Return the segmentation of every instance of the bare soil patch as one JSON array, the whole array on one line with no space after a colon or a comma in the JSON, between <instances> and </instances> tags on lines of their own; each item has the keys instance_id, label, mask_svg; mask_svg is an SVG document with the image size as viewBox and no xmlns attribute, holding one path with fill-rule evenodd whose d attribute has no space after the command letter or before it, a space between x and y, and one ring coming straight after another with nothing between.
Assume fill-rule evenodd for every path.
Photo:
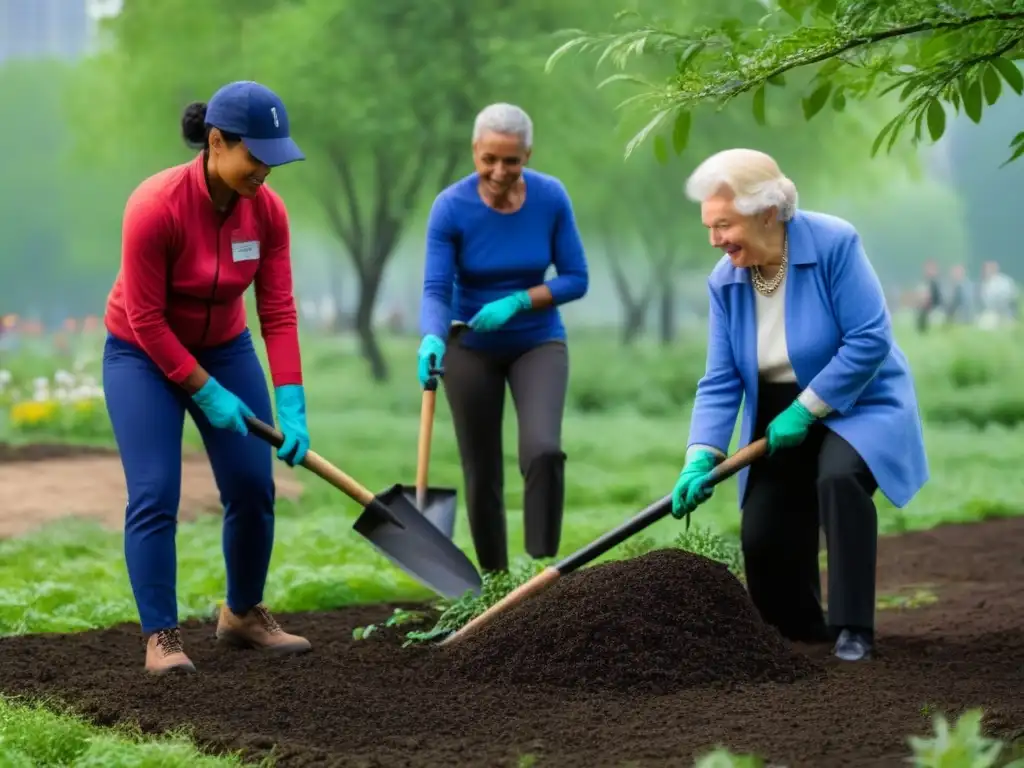
<instances>
[{"instance_id":1,"label":"bare soil patch","mask_svg":"<svg viewBox=\"0 0 1024 768\"><path fill-rule=\"evenodd\" d=\"M17 446L0 443L0 538L7 538L27 533L41 526L66 517L90 518L118 531L123 525L126 491L123 472L117 451L96 447L53 444L36 444ZM205 454L185 455L182 462L182 500L179 514L181 520L192 520L199 515L220 510L219 495ZM297 498L303 487L292 470L282 465L275 468L278 492L280 498Z\"/></svg>"}]
</instances>

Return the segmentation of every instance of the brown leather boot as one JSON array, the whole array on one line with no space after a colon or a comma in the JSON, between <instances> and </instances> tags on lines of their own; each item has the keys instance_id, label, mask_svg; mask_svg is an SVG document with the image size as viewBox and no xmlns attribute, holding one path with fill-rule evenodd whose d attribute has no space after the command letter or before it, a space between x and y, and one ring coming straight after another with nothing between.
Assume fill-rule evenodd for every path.
<instances>
[{"instance_id":1,"label":"brown leather boot","mask_svg":"<svg viewBox=\"0 0 1024 768\"><path fill-rule=\"evenodd\" d=\"M216 633L219 642L236 647L263 650L279 654L294 654L308 652L311 648L311 644L306 638L284 632L277 622L262 604L255 606L243 616L235 615L224 602L221 607Z\"/></svg>"},{"instance_id":2,"label":"brown leather boot","mask_svg":"<svg viewBox=\"0 0 1024 768\"><path fill-rule=\"evenodd\" d=\"M196 672L195 667L184 651L179 628L158 630L147 638L145 668L150 674L161 675L173 672Z\"/></svg>"}]
</instances>

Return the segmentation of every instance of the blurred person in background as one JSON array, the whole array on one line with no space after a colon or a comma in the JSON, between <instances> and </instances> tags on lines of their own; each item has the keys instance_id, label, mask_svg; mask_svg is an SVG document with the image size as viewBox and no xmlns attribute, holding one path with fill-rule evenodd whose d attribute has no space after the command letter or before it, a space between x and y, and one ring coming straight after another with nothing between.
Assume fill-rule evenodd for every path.
<instances>
[{"instance_id":1,"label":"blurred person in background","mask_svg":"<svg viewBox=\"0 0 1024 768\"><path fill-rule=\"evenodd\" d=\"M935 261L929 260L924 265L925 284L921 287L921 296L916 318L919 332L923 333L927 331L934 314L942 305L942 294L939 279L939 268Z\"/></svg>"},{"instance_id":2,"label":"blurred person in background","mask_svg":"<svg viewBox=\"0 0 1024 768\"><path fill-rule=\"evenodd\" d=\"M154 674L195 670L183 647L177 616L175 535L181 487L182 436L185 413L190 413L203 439L224 507L223 544L228 589L215 634L222 643L283 653L309 650L307 639L285 633L261 603L274 539L275 488L270 446L247 435L247 415L272 424L273 414L265 377L246 322L243 296L255 284L258 315L268 354L280 428L286 439L277 456L292 465L302 462L309 445L292 279L289 225L284 202L264 184L272 167L305 159L290 135L288 116L278 95L254 82L234 82L217 91L208 104L194 103L186 109L181 125L186 142L202 150L193 161L160 172L142 182L130 196L124 212L121 268L108 299L105 321L108 332L103 361L104 392L127 483L125 557L146 643L145 669Z\"/></svg>"},{"instance_id":3,"label":"blurred person in background","mask_svg":"<svg viewBox=\"0 0 1024 768\"><path fill-rule=\"evenodd\" d=\"M948 324L957 323L969 323L973 321L976 310L975 293L975 286L968 276L964 265L954 265L950 272L950 282L948 299L945 304L946 320Z\"/></svg>"},{"instance_id":4,"label":"blurred person in background","mask_svg":"<svg viewBox=\"0 0 1024 768\"><path fill-rule=\"evenodd\" d=\"M1017 316L1019 288L1013 279L1001 271L998 262L991 260L983 263L980 296L982 308L979 324L982 328L990 330L1013 323Z\"/></svg>"},{"instance_id":5,"label":"blurred person in background","mask_svg":"<svg viewBox=\"0 0 1024 768\"><path fill-rule=\"evenodd\" d=\"M466 487L468 518L479 564L486 571L506 571L508 564L504 495L502 429L506 384L510 388L518 419L520 471L525 480L524 501L525 550L536 559L554 556L559 548L563 510L565 454L562 450L561 430L569 371L566 331L558 307L584 296L588 288L588 266L569 195L559 179L527 168L533 142L533 122L521 108L500 102L481 110L474 123L472 145L475 172L448 187L436 196L429 215L420 323L422 339L418 354L418 379L423 388L433 383L432 369L444 366L444 388L452 414ZM469 323L457 343L448 344L451 321ZM558 275L546 280L546 272L553 265Z\"/></svg>"},{"instance_id":6,"label":"blurred person in background","mask_svg":"<svg viewBox=\"0 0 1024 768\"><path fill-rule=\"evenodd\" d=\"M879 488L896 507L904 507L929 478L914 384L905 356L895 343L881 285L852 224L834 216L799 209L796 187L770 156L753 150L733 149L711 156L696 169L686 184L687 197L701 203L701 216L713 247L725 252L707 279L710 299L706 372L699 382L693 407L685 465L672 492L674 516L684 518L713 494L705 482L710 471L726 454L744 395L741 445L766 436L769 454L739 475L742 545L749 593L764 620L794 642L835 642L834 653L843 660L870 659L874 646L877 515L873 495ZM825 529L828 559L828 622L822 614L818 560L819 525Z\"/></svg>"}]
</instances>

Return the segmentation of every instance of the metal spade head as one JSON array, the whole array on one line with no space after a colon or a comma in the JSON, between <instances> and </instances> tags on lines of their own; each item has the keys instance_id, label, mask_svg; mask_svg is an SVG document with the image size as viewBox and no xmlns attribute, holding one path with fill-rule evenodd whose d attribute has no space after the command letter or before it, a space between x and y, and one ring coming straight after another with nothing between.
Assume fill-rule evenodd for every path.
<instances>
[{"instance_id":1,"label":"metal spade head","mask_svg":"<svg viewBox=\"0 0 1024 768\"><path fill-rule=\"evenodd\" d=\"M375 503L367 504L352 528L365 538L382 554L397 566L422 583L444 597L457 598L468 592L479 595L482 585L481 576L464 552L433 522L416 508L414 487L412 501L406 496L402 486L397 484L375 497ZM380 513L382 508L389 512L391 516Z\"/></svg>"},{"instance_id":2,"label":"metal spade head","mask_svg":"<svg viewBox=\"0 0 1024 768\"><path fill-rule=\"evenodd\" d=\"M453 538L457 507L457 490L448 488L427 487L425 501L421 513L443 533L449 539ZM401 485L402 494L409 502L418 507L417 500L417 488L413 485Z\"/></svg>"}]
</instances>

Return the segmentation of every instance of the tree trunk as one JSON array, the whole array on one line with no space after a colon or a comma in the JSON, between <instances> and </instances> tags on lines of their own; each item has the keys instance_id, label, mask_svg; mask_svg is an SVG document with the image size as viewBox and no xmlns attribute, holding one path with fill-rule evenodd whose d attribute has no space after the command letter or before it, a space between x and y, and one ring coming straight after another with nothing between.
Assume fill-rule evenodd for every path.
<instances>
[{"instance_id":1,"label":"tree trunk","mask_svg":"<svg viewBox=\"0 0 1024 768\"><path fill-rule=\"evenodd\" d=\"M361 354L369 364L371 377L377 382L385 382L388 377L388 367L377 340L373 323L373 314L384 270L372 268L360 275L360 290L355 319L355 329L360 342Z\"/></svg>"},{"instance_id":2,"label":"tree trunk","mask_svg":"<svg viewBox=\"0 0 1024 768\"><path fill-rule=\"evenodd\" d=\"M626 306L624 304L625 316L621 334L621 341L624 346L629 346L638 338L642 336L646 325L647 307L641 304L637 303Z\"/></svg>"},{"instance_id":3,"label":"tree trunk","mask_svg":"<svg viewBox=\"0 0 1024 768\"><path fill-rule=\"evenodd\" d=\"M675 285L670 275L664 275L660 287L660 340L663 345L669 345L674 341L676 328L676 302Z\"/></svg>"},{"instance_id":4,"label":"tree trunk","mask_svg":"<svg viewBox=\"0 0 1024 768\"><path fill-rule=\"evenodd\" d=\"M609 245L606 249L613 284L623 310L623 323L620 337L623 345L628 346L641 336L645 329L648 310L655 295L656 283L649 278L647 284L639 296L634 297L634 292L623 268L615 245ZM611 240L606 238L605 242L610 244Z\"/></svg>"}]
</instances>

